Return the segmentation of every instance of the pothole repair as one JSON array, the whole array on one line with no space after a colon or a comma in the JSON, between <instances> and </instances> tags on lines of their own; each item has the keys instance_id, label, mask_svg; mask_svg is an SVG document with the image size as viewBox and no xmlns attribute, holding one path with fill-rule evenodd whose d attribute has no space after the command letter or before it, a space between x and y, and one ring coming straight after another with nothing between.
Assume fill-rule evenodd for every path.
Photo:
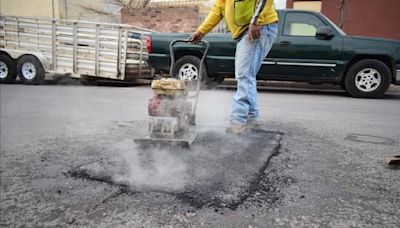
<instances>
[{"instance_id":1,"label":"pothole repair","mask_svg":"<svg viewBox=\"0 0 400 228\"><path fill-rule=\"evenodd\" d=\"M221 131L208 130L199 132L197 138L190 148L170 147L158 147L140 148L134 144L126 145L130 151L121 153L120 156L75 167L68 172L68 176L103 182L120 187L123 192L161 192L174 195L179 199L197 208L202 208L203 206L220 207L235 209L258 189L265 170L273 156L279 153L283 133L279 132L262 130L240 136L228 135Z\"/></svg>"}]
</instances>

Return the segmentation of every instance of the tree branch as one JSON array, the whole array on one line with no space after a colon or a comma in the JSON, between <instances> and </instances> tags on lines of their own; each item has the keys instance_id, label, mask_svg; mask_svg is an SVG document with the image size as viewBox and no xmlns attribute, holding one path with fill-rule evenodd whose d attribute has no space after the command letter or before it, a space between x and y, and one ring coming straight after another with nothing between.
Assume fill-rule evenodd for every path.
<instances>
[{"instance_id":1,"label":"tree branch","mask_svg":"<svg viewBox=\"0 0 400 228\"><path fill-rule=\"evenodd\" d=\"M150 0L111 0L108 2L117 8L117 12L119 12L122 10L127 10L137 8L143 8L147 7L150 2ZM108 12L105 10L100 9L89 6L81 5L79 7L88 12L95 13L101 15L107 15L105 16L113 15L113 12Z\"/></svg>"}]
</instances>

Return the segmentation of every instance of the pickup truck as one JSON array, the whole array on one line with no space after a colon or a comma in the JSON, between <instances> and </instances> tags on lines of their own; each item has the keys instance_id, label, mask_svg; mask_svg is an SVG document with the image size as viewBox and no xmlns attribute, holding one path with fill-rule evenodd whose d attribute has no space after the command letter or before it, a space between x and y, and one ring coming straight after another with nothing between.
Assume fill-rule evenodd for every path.
<instances>
[{"instance_id":1,"label":"pickup truck","mask_svg":"<svg viewBox=\"0 0 400 228\"><path fill-rule=\"evenodd\" d=\"M278 35L269 54L264 60L257 76L258 80L300 81L318 84L324 83L339 84L353 97L376 98L382 97L391 84L400 85L400 41L394 40L347 35L324 15L318 12L301 10L279 10L279 28ZM221 83L225 77L234 77L234 60L236 43L231 37L229 33L224 34L209 34L203 38L211 44L204 65L203 75L204 83L215 84ZM171 63L169 45L171 41L178 39L188 39L190 34L180 33L152 33L147 41L148 54L148 64L158 72L164 72L169 73ZM194 44L179 44L173 49L176 60L170 75L179 78L189 80L197 77L204 47Z\"/></svg>"}]
</instances>

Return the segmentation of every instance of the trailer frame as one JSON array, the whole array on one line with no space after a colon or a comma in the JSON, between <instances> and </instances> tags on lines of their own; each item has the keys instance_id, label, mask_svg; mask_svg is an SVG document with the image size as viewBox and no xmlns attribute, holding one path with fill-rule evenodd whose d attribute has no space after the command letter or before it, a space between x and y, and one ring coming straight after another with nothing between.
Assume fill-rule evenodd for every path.
<instances>
[{"instance_id":1,"label":"trailer frame","mask_svg":"<svg viewBox=\"0 0 400 228\"><path fill-rule=\"evenodd\" d=\"M96 79L107 79L128 81L136 79L147 79L153 78L154 74L152 69L147 65L147 61L148 54L146 46L146 42L152 31L147 29L137 27L130 25L72 20L37 18L6 16L0 15L0 55L6 55L14 60L16 67L22 56L34 56L40 63L46 73L46 78L55 74L66 74L76 78L89 77Z\"/></svg>"}]
</instances>

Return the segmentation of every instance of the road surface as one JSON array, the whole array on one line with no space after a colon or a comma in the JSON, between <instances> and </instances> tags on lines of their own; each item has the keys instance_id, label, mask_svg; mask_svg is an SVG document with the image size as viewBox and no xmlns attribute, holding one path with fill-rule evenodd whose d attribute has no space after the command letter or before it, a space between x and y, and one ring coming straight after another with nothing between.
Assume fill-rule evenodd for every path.
<instances>
[{"instance_id":1,"label":"road surface","mask_svg":"<svg viewBox=\"0 0 400 228\"><path fill-rule=\"evenodd\" d=\"M188 150L158 148L144 152L133 143L133 139L146 133L147 100L152 94L148 86L120 87L43 85L39 86L11 85L0 85L1 119L1 161L0 226L18 226L153 227L349 227L397 227L400 222L400 169L390 167L383 162L388 155L400 155L400 91L394 88L382 99L354 99L339 91L267 88L260 91L259 101L265 130L256 136L229 138L223 132L229 121L230 104L234 89L205 90L201 92L197 118L199 138L194 147Z\"/></svg>"}]
</instances>

